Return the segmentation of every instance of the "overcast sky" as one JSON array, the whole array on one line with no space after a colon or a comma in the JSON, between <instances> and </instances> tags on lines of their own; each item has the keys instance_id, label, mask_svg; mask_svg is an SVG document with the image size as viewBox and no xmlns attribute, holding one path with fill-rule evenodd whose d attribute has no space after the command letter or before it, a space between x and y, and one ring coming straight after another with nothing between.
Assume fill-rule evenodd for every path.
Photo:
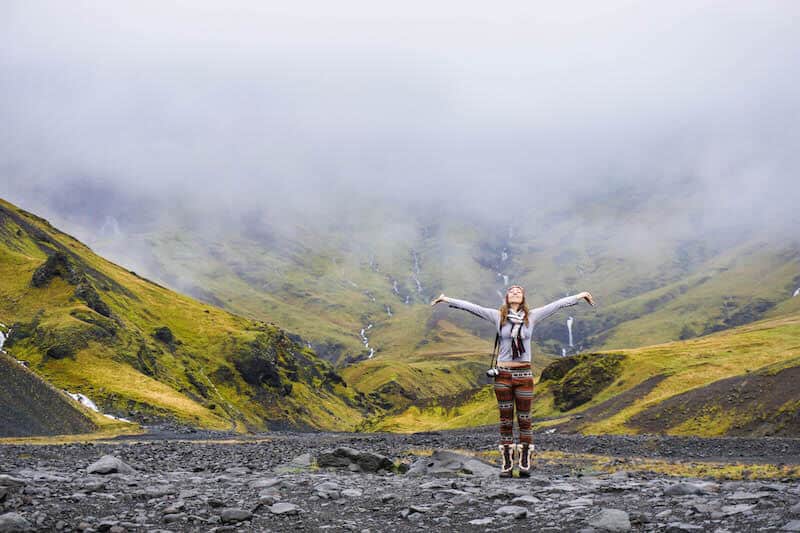
<instances>
[{"instance_id":1,"label":"overcast sky","mask_svg":"<svg viewBox=\"0 0 800 533\"><path fill-rule=\"evenodd\" d=\"M244 2L166 1L105 2L4 0L0 12L0 196L25 204L36 191L77 179L97 180L113 188L148 195L178 194L192 205L252 206L293 204L307 209L347 205L354 199L395 199L413 205L446 202L477 211L507 207L521 201L529 209L604 193L616 181L637 181L655 185L690 179L694 206L704 204L718 223L734 218L796 229L800 160L800 32L796 31L800 5L797 1L545 2Z\"/></svg>"}]
</instances>

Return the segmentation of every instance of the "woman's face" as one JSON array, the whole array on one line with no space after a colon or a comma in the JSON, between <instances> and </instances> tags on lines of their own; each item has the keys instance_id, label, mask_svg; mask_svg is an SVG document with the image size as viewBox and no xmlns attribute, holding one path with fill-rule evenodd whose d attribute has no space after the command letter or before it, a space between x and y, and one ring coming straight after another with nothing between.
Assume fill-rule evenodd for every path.
<instances>
[{"instance_id":1,"label":"woman's face","mask_svg":"<svg viewBox=\"0 0 800 533\"><path fill-rule=\"evenodd\" d=\"M521 304L523 300L524 295L523 290L519 287L511 287L507 292L507 300L509 304Z\"/></svg>"}]
</instances>

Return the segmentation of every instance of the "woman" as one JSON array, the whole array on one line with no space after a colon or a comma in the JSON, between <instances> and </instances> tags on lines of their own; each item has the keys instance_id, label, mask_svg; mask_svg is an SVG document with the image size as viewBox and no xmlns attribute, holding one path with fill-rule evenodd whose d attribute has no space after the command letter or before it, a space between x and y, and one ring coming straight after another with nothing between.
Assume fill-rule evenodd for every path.
<instances>
[{"instance_id":1,"label":"woman","mask_svg":"<svg viewBox=\"0 0 800 533\"><path fill-rule=\"evenodd\" d=\"M518 462L518 469L520 477L529 477L533 450L530 412L533 390L533 377L531 367L531 337L534 326L563 307L576 305L582 299L594 306L594 302L590 293L586 292L562 298L542 307L529 309L525 299L525 292L521 286L513 285L507 291L504 304L498 310L479 306L470 302L447 297L443 294L432 301L431 306L445 301L449 306L467 311L494 324L499 336L498 373L494 380L494 388L500 412L500 427L501 477L511 477L514 463ZM513 418L515 404L519 431L519 444L514 445L513 430Z\"/></svg>"}]
</instances>

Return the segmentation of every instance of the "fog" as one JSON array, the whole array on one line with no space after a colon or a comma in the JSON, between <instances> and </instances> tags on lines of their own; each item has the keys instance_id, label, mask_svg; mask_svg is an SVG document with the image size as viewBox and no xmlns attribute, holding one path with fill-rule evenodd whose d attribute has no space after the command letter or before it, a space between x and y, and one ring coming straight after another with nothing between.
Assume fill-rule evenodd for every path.
<instances>
[{"instance_id":1,"label":"fog","mask_svg":"<svg viewBox=\"0 0 800 533\"><path fill-rule=\"evenodd\" d=\"M778 236L798 228L799 111L800 35L795 29L800 7L796 2L692 2L512 2L490 6L484 2L406 2L393 6L372 2L157 2L2 2L0 15L0 196L47 216L114 213L124 222L158 215L178 204L197 213L260 212L270 221L360 221L366 210L390 204L398 210L433 210L497 220L523 220L529 213L570 209L608 200L610 192L634 189L670 204L656 228L642 219L646 232L696 231L698 220L703 231L755 227ZM594 213L596 217L620 217L635 204ZM102 206L80 192L104 190ZM637 235L636 220L625 217L624 229Z\"/></svg>"}]
</instances>

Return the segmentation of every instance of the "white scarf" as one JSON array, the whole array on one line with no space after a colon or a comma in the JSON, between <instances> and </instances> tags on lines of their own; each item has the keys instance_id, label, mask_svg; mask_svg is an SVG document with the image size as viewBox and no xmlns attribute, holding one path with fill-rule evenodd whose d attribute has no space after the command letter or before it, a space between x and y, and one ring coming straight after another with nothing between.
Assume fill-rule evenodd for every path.
<instances>
[{"instance_id":1,"label":"white scarf","mask_svg":"<svg viewBox=\"0 0 800 533\"><path fill-rule=\"evenodd\" d=\"M516 359L524 352L524 347L522 343L520 332L521 332L521 326L523 323L525 318L525 314L524 310L520 309L516 311L508 309L507 319L512 325L511 335L513 358Z\"/></svg>"}]
</instances>

